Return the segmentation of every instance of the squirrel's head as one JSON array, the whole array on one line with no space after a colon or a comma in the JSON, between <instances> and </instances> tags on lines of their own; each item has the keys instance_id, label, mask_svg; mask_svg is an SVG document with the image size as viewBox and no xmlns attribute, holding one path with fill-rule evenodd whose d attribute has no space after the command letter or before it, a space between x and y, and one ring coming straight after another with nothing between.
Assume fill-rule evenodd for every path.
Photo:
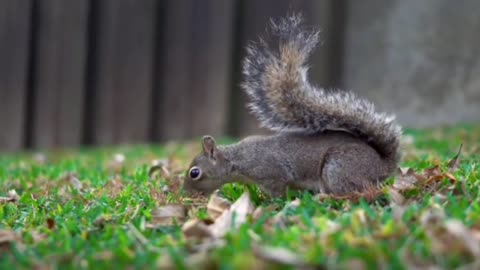
<instances>
[{"instance_id":1,"label":"squirrel's head","mask_svg":"<svg viewBox=\"0 0 480 270\"><path fill-rule=\"evenodd\" d=\"M184 184L184 190L191 193L194 192L204 195L208 195L217 189L221 187L229 173L230 163L225 157L221 150L217 148L214 138L210 136L204 136L202 140L202 152L195 157L191 163L186 173Z\"/></svg>"}]
</instances>

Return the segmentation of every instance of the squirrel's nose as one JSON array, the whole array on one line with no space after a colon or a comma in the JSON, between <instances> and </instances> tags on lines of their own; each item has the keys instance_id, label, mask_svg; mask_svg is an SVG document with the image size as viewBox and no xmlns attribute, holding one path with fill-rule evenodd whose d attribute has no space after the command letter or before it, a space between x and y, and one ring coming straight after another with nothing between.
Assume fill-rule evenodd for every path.
<instances>
[{"instance_id":1,"label":"squirrel's nose","mask_svg":"<svg viewBox=\"0 0 480 270\"><path fill-rule=\"evenodd\" d=\"M195 188L190 184L186 182L185 182L183 186L183 191L184 191L189 195L198 195L205 196L204 192Z\"/></svg>"}]
</instances>

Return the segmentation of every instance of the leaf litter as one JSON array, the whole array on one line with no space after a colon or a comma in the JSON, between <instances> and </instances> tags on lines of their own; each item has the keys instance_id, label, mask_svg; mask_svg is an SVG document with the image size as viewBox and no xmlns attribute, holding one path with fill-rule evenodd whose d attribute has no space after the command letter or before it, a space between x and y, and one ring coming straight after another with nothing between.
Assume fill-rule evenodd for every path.
<instances>
[{"instance_id":1,"label":"leaf litter","mask_svg":"<svg viewBox=\"0 0 480 270\"><path fill-rule=\"evenodd\" d=\"M9 190L6 197L0 197L0 203L16 203L20 198L20 197L15 190Z\"/></svg>"},{"instance_id":2,"label":"leaf litter","mask_svg":"<svg viewBox=\"0 0 480 270\"><path fill-rule=\"evenodd\" d=\"M148 174L151 183L160 180L166 183L154 198L161 204L151 211L151 220L146 222L145 229L158 229L164 226L181 226L183 235L188 243L195 243L187 259L194 263L211 262L210 258L206 259L208 250L226 245L225 237L228 233L239 229L244 224L269 216L262 225L267 232L276 233L272 228L288 229L299 225L302 221L297 214L290 216L287 212L297 209L301 203L299 198L287 203L280 210L267 207L255 207L248 195L244 194L234 203L220 196L218 192L211 196L207 203L206 198L185 198L172 202L165 198L167 193L177 193L180 189L183 171L172 169L171 159L165 160L153 160ZM439 190L441 182L453 184L458 182L454 175L460 164L461 147L456 156L446 166L436 165L419 172L412 169L401 169L392 186L371 187L368 192L355 194L351 196L336 197L328 195L316 196L319 202L330 199L335 199L357 202L363 199L372 202L386 193L392 204L392 212L395 218L396 226L402 226L404 232L409 233L408 222L403 219L405 205L415 204L416 199L408 193L416 190L422 193L422 191L435 192ZM434 245L442 246L449 241L456 244L451 246L470 256L477 256L478 251L475 247L479 240L480 233L475 228L469 228L458 220L447 218L443 216L434 222L423 222L421 228ZM305 260L295 248L276 247L263 243L264 235L249 230L248 232L252 240L251 251L258 260L299 267L306 266ZM353 245L364 245L370 243L350 234L346 228L328 218L324 218L335 230L322 230L319 238L312 238L324 245L325 251L335 255L337 251L332 246L332 235L345 232L346 237ZM88 191L88 184L73 173L62 178L70 189L82 192ZM374 227L382 225L369 221L367 213L355 210L352 220L357 230L366 227ZM117 195L128 182L117 174L107 182L106 190L116 189ZM390 225L385 225L379 233L372 236L387 238L399 237L391 233ZM140 231L129 227L132 232L146 246L149 241L139 233ZM205 208L207 217L200 219L192 213L200 208ZM55 219L49 218L46 222L46 227L52 230L56 228ZM122 160L114 156L113 162L119 163L116 170L120 170L124 166L125 158ZM438 247L435 251L441 254L448 251ZM311 221L317 226L326 221L319 220ZM442 235L448 235L447 240L441 239ZM150 189L152 193L155 186L151 184ZM112 253L108 252L106 258L110 258ZM166 186L169 190L163 190Z\"/></svg>"},{"instance_id":3,"label":"leaf litter","mask_svg":"<svg viewBox=\"0 0 480 270\"><path fill-rule=\"evenodd\" d=\"M222 239L231 231L237 229L243 224L250 220L259 220L266 212L264 207L254 207L248 192L244 193L238 200L233 203L220 196L218 191L211 195L206 207L208 218L201 220L194 217L188 218L187 210L178 205L167 205L159 207L154 212L162 218L157 221L159 226L166 224L171 225L173 220L184 220L182 227L183 234L186 239L194 240L205 248L196 248L202 252L214 246L223 245ZM440 164L428 168L419 173L412 168L399 169L392 186L385 185L368 187L365 192L342 196L334 196L327 194L319 194L314 197L319 201L330 199L358 202L362 199L371 202L386 194L390 198L394 219L399 223L395 226L400 230L393 235L388 227L383 227L374 237L400 237L399 232L408 233L408 226L403 224L402 217L405 212L405 206L416 201L406 197L408 192L414 190L427 190L433 193L446 178L452 185L458 181L453 174L458 168L460 163L461 146L459 151L447 164L447 170L443 172ZM455 220L442 221L444 232L451 236L447 241L438 238L441 234L422 223L427 235L439 243L448 244L448 241L453 241L458 244L458 250L466 250L475 256L479 255L478 238L474 238L472 232L459 221ZM251 237L254 241L252 245L252 251L255 257L260 260L299 267L306 267L309 265L299 255L285 248L268 246L260 244L261 237L250 231ZM264 224L266 230L272 232L274 227L286 228L299 223L298 216L290 219L288 215L289 210L298 208L301 202L298 198L286 204L276 215L271 215ZM354 227L358 230L363 227L371 226L364 211L356 211L352 219L353 223L359 223ZM152 166L149 172L150 177L158 171L164 178L171 177L165 164L157 163ZM352 244L364 243L366 239L352 239ZM329 234L337 233L340 229L338 225L334 223L335 230L331 230ZM372 240L368 240L369 245L373 244ZM434 189L427 189L433 185ZM271 208L267 212L272 213ZM156 216L152 212L152 217Z\"/></svg>"}]
</instances>

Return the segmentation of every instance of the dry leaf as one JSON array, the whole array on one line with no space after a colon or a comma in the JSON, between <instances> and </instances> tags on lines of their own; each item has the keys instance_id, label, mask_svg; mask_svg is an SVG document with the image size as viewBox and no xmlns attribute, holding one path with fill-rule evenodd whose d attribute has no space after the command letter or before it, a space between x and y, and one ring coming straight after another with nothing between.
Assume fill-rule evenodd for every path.
<instances>
[{"instance_id":1,"label":"dry leaf","mask_svg":"<svg viewBox=\"0 0 480 270\"><path fill-rule=\"evenodd\" d=\"M165 205L152 210L152 222L145 227L152 228L156 228L162 226L169 226L177 224L181 224L185 221L187 214L187 210L185 206L181 205Z\"/></svg>"},{"instance_id":2,"label":"dry leaf","mask_svg":"<svg viewBox=\"0 0 480 270\"><path fill-rule=\"evenodd\" d=\"M0 230L0 245L10 242L19 240L19 238L17 234L13 231L7 230Z\"/></svg>"},{"instance_id":3,"label":"dry leaf","mask_svg":"<svg viewBox=\"0 0 480 270\"><path fill-rule=\"evenodd\" d=\"M404 205L406 200L405 200L404 196L399 193L396 189L392 188L388 188L388 193L392 202L396 205L402 206L403 205Z\"/></svg>"},{"instance_id":4,"label":"dry leaf","mask_svg":"<svg viewBox=\"0 0 480 270\"><path fill-rule=\"evenodd\" d=\"M287 222L288 224L288 218L286 217L286 213L291 210L294 209L296 209L301 203L300 199L298 198L294 199L296 200L290 202L284 206L284 208L275 215L272 220L273 222L273 224L282 225L286 225Z\"/></svg>"},{"instance_id":5,"label":"dry leaf","mask_svg":"<svg viewBox=\"0 0 480 270\"><path fill-rule=\"evenodd\" d=\"M107 182L103 190L102 191L102 195L103 193L104 195L106 190L106 194L113 198L117 197L124 188L124 185L120 177L114 176L111 180Z\"/></svg>"},{"instance_id":6,"label":"dry leaf","mask_svg":"<svg viewBox=\"0 0 480 270\"><path fill-rule=\"evenodd\" d=\"M47 226L48 229L53 230L55 227L55 220L53 218L49 218L46 220Z\"/></svg>"},{"instance_id":7,"label":"dry leaf","mask_svg":"<svg viewBox=\"0 0 480 270\"><path fill-rule=\"evenodd\" d=\"M182 231L186 238L199 238L201 239L214 237L213 236L208 225L204 222L200 220L195 219L191 219L186 222L182 227Z\"/></svg>"},{"instance_id":8,"label":"dry leaf","mask_svg":"<svg viewBox=\"0 0 480 270\"><path fill-rule=\"evenodd\" d=\"M254 208L253 204L250 199L250 196L248 192L244 192L240 198L227 210L222 213L215 221L215 223L211 224L209 228L213 236L217 238L222 237L232 228L238 228L242 224L246 222L247 216L253 212Z\"/></svg>"},{"instance_id":9,"label":"dry leaf","mask_svg":"<svg viewBox=\"0 0 480 270\"><path fill-rule=\"evenodd\" d=\"M20 198L16 191L15 190L11 190L7 193L7 197L0 197L0 203L12 203L17 202Z\"/></svg>"},{"instance_id":10,"label":"dry leaf","mask_svg":"<svg viewBox=\"0 0 480 270\"><path fill-rule=\"evenodd\" d=\"M34 243L38 243L47 239L47 236L44 234L35 230L34 230L30 232L30 234L32 238Z\"/></svg>"},{"instance_id":11,"label":"dry leaf","mask_svg":"<svg viewBox=\"0 0 480 270\"><path fill-rule=\"evenodd\" d=\"M362 191L353 191L348 194L344 195L340 195L321 193L317 194L314 198L317 200L322 201L329 199L338 200L344 200L356 203L363 199L368 202L371 202L375 200L379 197L384 194L383 187L385 187L381 184L370 184L365 186L364 186Z\"/></svg>"},{"instance_id":12,"label":"dry leaf","mask_svg":"<svg viewBox=\"0 0 480 270\"><path fill-rule=\"evenodd\" d=\"M237 201L228 208L222 210L228 203L216 195L215 194L209 203L210 207L210 213L214 216L221 212L218 216L212 223L208 224L207 221L202 221L194 219L188 221L183 225L182 230L186 237L201 238L222 238L231 228L236 228L240 225L246 222L248 215L252 214L254 207L250 199L249 193L245 192Z\"/></svg>"},{"instance_id":13,"label":"dry leaf","mask_svg":"<svg viewBox=\"0 0 480 270\"><path fill-rule=\"evenodd\" d=\"M82 191L83 186L79 179L77 177L75 173L70 172L61 177L61 181L64 181L70 185L76 190L80 192Z\"/></svg>"},{"instance_id":14,"label":"dry leaf","mask_svg":"<svg viewBox=\"0 0 480 270\"><path fill-rule=\"evenodd\" d=\"M253 221L257 221L263 216L264 212L264 208L260 206L256 208L253 213L252 216Z\"/></svg>"},{"instance_id":15,"label":"dry leaf","mask_svg":"<svg viewBox=\"0 0 480 270\"><path fill-rule=\"evenodd\" d=\"M70 175L69 179L68 177L70 183L77 191L81 191L83 186L82 185L82 184L78 178L74 175Z\"/></svg>"},{"instance_id":16,"label":"dry leaf","mask_svg":"<svg viewBox=\"0 0 480 270\"><path fill-rule=\"evenodd\" d=\"M10 249L11 248L10 244L13 242L20 242L21 239L20 238L14 231L6 230L0 230L0 252L4 252Z\"/></svg>"},{"instance_id":17,"label":"dry leaf","mask_svg":"<svg viewBox=\"0 0 480 270\"><path fill-rule=\"evenodd\" d=\"M218 268L213 258L209 253L205 251L201 251L190 255L182 259L186 269L216 269ZM157 269L171 270L178 269L174 259L167 253L161 256L157 261L155 265Z\"/></svg>"},{"instance_id":18,"label":"dry leaf","mask_svg":"<svg viewBox=\"0 0 480 270\"><path fill-rule=\"evenodd\" d=\"M415 173L415 171L411 168L409 168L405 173L400 169L397 170L397 175L393 184L393 188L399 191L403 191L415 188L416 184L420 181L426 180L425 177Z\"/></svg>"},{"instance_id":19,"label":"dry leaf","mask_svg":"<svg viewBox=\"0 0 480 270\"><path fill-rule=\"evenodd\" d=\"M168 169L168 160L154 160L152 161L152 165L150 168L148 173L149 177L153 177L153 176L156 172L160 172L161 177L165 179L166 179L170 178L171 174L169 170Z\"/></svg>"},{"instance_id":20,"label":"dry leaf","mask_svg":"<svg viewBox=\"0 0 480 270\"><path fill-rule=\"evenodd\" d=\"M285 248L281 247L273 247L261 246L254 244L252 247L253 254L260 259L270 262L278 264L299 267L304 267L308 264L297 254Z\"/></svg>"},{"instance_id":21,"label":"dry leaf","mask_svg":"<svg viewBox=\"0 0 480 270\"><path fill-rule=\"evenodd\" d=\"M432 251L441 254L469 254L474 257L479 258L480 256L480 240L475 237L475 231L468 229L461 221L452 219L446 220L442 210L439 207L426 213L421 216L421 223L427 235L432 242Z\"/></svg>"},{"instance_id":22,"label":"dry leaf","mask_svg":"<svg viewBox=\"0 0 480 270\"><path fill-rule=\"evenodd\" d=\"M426 178L430 178L442 174L441 170L439 165L435 165L435 166L428 168L424 170L423 174Z\"/></svg>"},{"instance_id":23,"label":"dry leaf","mask_svg":"<svg viewBox=\"0 0 480 270\"><path fill-rule=\"evenodd\" d=\"M170 190L169 186L163 186L162 189L161 189L164 194L168 194L170 191Z\"/></svg>"},{"instance_id":24,"label":"dry leaf","mask_svg":"<svg viewBox=\"0 0 480 270\"><path fill-rule=\"evenodd\" d=\"M217 189L210 197L209 201L207 205L207 213L210 218L215 220L216 219L226 210L231 207L231 202L224 198L219 196L219 193Z\"/></svg>"},{"instance_id":25,"label":"dry leaf","mask_svg":"<svg viewBox=\"0 0 480 270\"><path fill-rule=\"evenodd\" d=\"M101 251L103 252L96 253L94 256L95 259L98 260L104 260L109 261L113 259L114 257L114 255L112 251Z\"/></svg>"},{"instance_id":26,"label":"dry leaf","mask_svg":"<svg viewBox=\"0 0 480 270\"><path fill-rule=\"evenodd\" d=\"M457 170L460 163L460 157L461 151L463 147L463 144L461 144L457 153L449 162L447 166L448 166L448 170L449 172L453 172Z\"/></svg>"},{"instance_id":27,"label":"dry leaf","mask_svg":"<svg viewBox=\"0 0 480 270\"><path fill-rule=\"evenodd\" d=\"M480 258L480 241L475 238L475 234L462 223L458 220L448 220L445 224L446 230L451 234L461 243L462 243L464 248L472 254L475 258Z\"/></svg>"},{"instance_id":28,"label":"dry leaf","mask_svg":"<svg viewBox=\"0 0 480 270\"><path fill-rule=\"evenodd\" d=\"M342 264L345 267L341 269L358 270L362 270L369 269L366 264L366 263L359 259L351 259Z\"/></svg>"},{"instance_id":29,"label":"dry leaf","mask_svg":"<svg viewBox=\"0 0 480 270\"><path fill-rule=\"evenodd\" d=\"M106 224L110 223L115 220L115 219L108 215L103 214L103 215L98 216L93 222L94 225L102 229L104 228Z\"/></svg>"}]
</instances>

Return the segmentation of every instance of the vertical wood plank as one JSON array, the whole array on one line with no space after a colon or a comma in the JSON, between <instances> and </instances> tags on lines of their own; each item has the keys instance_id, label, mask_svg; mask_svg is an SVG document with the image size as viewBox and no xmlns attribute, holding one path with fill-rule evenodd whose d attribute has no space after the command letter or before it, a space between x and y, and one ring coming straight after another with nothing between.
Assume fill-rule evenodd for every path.
<instances>
[{"instance_id":1,"label":"vertical wood plank","mask_svg":"<svg viewBox=\"0 0 480 270\"><path fill-rule=\"evenodd\" d=\"M191 127L190 136L199 136L209 134L216 136L224 135L227 130L229 95L231 91L232 51L233 26L234 18L233 9L235 0L207 0L205 1L195 1L194 19L195 23L192 27L192 53L191 62L192 71L190 85L191 95L193 102L191 107L192 111L190 119Z\"/></svg>"},{"instance_id":2,"label":"vertical wood plank","mask_svg":"<svg viewBox=\"0 0 480 270\"><path fill-rule=\"evenodd\" d=\"M241 62L244 56L246 43L251 40L257 40L259 36L263 34L270 19L277 19L292 13L302 13L305 18L305 24L313 26L323 29L323 33L322 37L327 41L331 19L331 0L325 0L320 1L314 0L267 0L263 1L247 0L241 2L241 17L239 21L239 33L236 51L238 51L236 62L235 76L236 80L234 85L237 87L232 96L232 109L233 118L231 121L232 125L229 130L236 135L246 135L254 133L262 133L266 131L260 130L258 121L250 114L245 106L247 101L246 97L242 90L238 86L242 80L241 69ZM329 61L330 46L325 46L322 48L317 49L310 59L310 63L312 67L309 77L319 85L329 84L331 75L328 71Z\"/></svg>"},{"instance_id":3,"label":"vertical wood plank","mask_svg":"<svg viewBox=\"0 0 480 270\"><path fill-rule=\"evenodd\" d=\"M155 19L157 0L103 0L96 3L98 28L95 47L98 51L94 70L95 74L93 86L96 94L94 107L93 142L103 144L145 142L149 137L149 127L150 121L154 51Z\"/></svg>"},{"instance_id":4,"label":"vertical wood plank","mask_svg":"<svg viewBox=\"0 0 480 270\"><path fill-rule=\"evenodd\" d=\"M88 0L46 0L38 2L38 15L36 39L37 46L35 55L34 86L33 134L32 141L34 147L41 148L49 148L55 146L76 146L81 143L83 118L86 55L88 16Z\"/></svg>"},{"instance_id":5,"label":"vertical wood plank","mask_svg":"<svg viewBox=\"0 0 480 270\"><path fill-rule=\"evenodd\" d=\"M231 84L230 84L233 14L234 0L215 0L193 1L182 0L178 1L168 1L167 6L164 33L162 40L166 43L160 49L159 55L160 77L158 103L159 108L155 125L155 137L164 140L189 138L205 134L224 135L226 131L228 116L228 100Z\"/></svg>"},{"instance_id":6,"label":"vertical wood plank","mask_svg":"<svg viewBox=\"0 0 480 270\"><path fill-rule=\"evenodd\" d=\"M30 29L31 24L30 19L32 4L30 0L2 0L0 3L0 102L0 151L14 151L19 149L24 146L25 118L27 91Z\"/></svg>"},{"instance_id":7,"label":"vertical wood plank","mask_svg":"<svg viewBox=\"0 0 480 270\"><path fill-rule=\"evenodd\" d=\"M194 24L193 15L193 7L196 1L182 0L168 0L166 2L161 39L163 43L158 49L158 60L157 90L158 92L155 104L154 136L156 140L183 139L187 138L190 128L191 107L194 102L189 92L190 83L189 79L191 74L190 65L190 44L191 40L190 35L190 27Z\"/></svg>"}]
</instances>

